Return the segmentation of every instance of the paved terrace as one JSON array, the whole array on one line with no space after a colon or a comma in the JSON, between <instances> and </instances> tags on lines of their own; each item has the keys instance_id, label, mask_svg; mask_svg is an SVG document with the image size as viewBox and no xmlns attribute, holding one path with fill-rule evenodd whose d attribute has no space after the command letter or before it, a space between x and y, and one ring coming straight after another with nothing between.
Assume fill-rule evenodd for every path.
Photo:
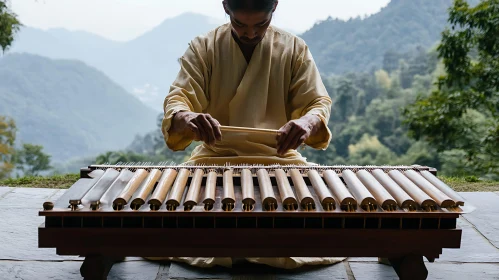
<instances>
[{"instance_id":1,"label":"paved terrace","mask_svg":"<svg viewBox=\"0 0 499 280\"><path fill-rule=\"evenodd\" d=\"M42 203L48 199L55 200L63 194L66 190L15 188L0 187L0 280L23 279L27 280L36 279L82 279L78 271L84 258L56 255L55 249L37 249L37 228L44 220L37 215ZM256 264L246 264L237 266L232 269L219 268L209 269L199 269L176 263L158 263L145 261L140 258L127 258L124 262L114 265L108 278L113 280L122 279L162 280L171 279L302 279L306 280L337 279L398 279L392 267L377 263L377 258L350 258L343 262L332 266L306 267L291 271L280 270ZM465 215L459 219L458 224L463 230L461 249L444 249L443 253L435 263L427 263L430 279L499 279L499 193L462 193L463 197L476 206L480 206L475 212Z\"/></svg>"}]
</instances>

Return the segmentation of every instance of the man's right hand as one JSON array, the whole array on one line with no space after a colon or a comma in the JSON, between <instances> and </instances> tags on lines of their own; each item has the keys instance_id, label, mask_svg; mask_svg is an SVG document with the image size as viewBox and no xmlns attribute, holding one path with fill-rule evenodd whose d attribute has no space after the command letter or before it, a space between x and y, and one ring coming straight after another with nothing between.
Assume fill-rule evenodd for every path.
<instances>
[{"instance_id":1,"label":"man's right hand","mask_svg":"<svg viewBox=\"0 0 499 280\"><path fill-rule=\"evenodd\" d=\"M192 132L195 136L195 141L202 141L209 145L213 145L216 141L220 141L221 139L220 123L215 119L208 114L204 114L189 112L179 112L175 114L172 123L171 130L177 132Z\"/></svg>"}]
</instances>

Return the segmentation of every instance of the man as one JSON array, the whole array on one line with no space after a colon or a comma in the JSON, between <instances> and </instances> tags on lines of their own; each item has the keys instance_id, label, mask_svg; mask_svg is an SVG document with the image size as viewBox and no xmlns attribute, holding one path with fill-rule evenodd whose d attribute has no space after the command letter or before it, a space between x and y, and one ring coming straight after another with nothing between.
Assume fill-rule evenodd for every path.
<instances>
[{"instance_id":1,"label":"man","mask_svg":"<svg viewBox=\"0 0 499 280\"><path fill-rule=\"evenodd\" d=\"M266 164L305 164L306 160L295 149L303 143L317 149L326 149L330 141L331 135L327 125L329 118L331 102L307 45L299 38L270 25L273 14L278 4L278 0L224 0L223 6L231 21L202 36L195 38L180 60L181 69L164 103L165 116L162 125L162 130L168 147L173 150L184 150L194 139L205 142L193 151L189 163L204 164L249 164L253 163ZM271 129L279 130L279 136L275 145L233 134L221 134L219 125Z\"/></svg>"},{"instance_id":2,"label":"man","mask_svg":"<svg viewBox=\"0 0 499 280\"><path fill-rule=\"evenodd\" d=\"M165 116L161 127L168 147L173 150L184 150L194 139L205 142L193 151L187 164L209 164L213 165L238 164L307 164L306 160L295 149L303 143L317 149L326 149L332 136L327 126L330 114L331 102L309 50L303 40L270 25L273 14L278 4L278 0L223 0L224 11L230 16L231 22L217 28L206 35L195 38L180 60L181 69L164 103ZM247 258L252 262L261 263L283 268L295 268L305 264L330 264L343 260L339 258ZM221 133L220 124L227 126L273 129L279 131L277 139L266 140L236 133ZM216 265L231 266L232 258L172 258L193 265L206 267Z\"/></svg>"}]
</instances>

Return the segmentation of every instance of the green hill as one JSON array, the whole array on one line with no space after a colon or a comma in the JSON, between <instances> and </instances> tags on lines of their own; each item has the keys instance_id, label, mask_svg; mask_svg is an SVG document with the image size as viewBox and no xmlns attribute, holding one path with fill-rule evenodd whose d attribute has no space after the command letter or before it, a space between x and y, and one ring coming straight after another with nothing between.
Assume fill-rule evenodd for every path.
<instances>
[{"instance_id":1,"label":"green hill","mask_svg":"<svg viewBox=\"0 0 499 280\"><path fill-rule=\"evenodd\" d=\"M389 51L406 52L414 49L419 46L426 48L433 46L440 40L441 33L447 24L448 14L448 9L452 4L454 0L393 0L378 13L363 19L357 18L346 21L330 18L324 21L319 22L301 36L308 44L322 74L326 75L350 72L367 72L374 68L377 69L381 68L384 54ZM470 0L471 5L479 1Z\"/></svg>"},{"instance_id":2,"label":"green hill","mask_svg":"<svg viewBox=\"0 0 499 280\"><path fill-rule=\"evenodd\" d=\"M16 121L18 129L17 138L17 143L29 143L43 145L46 152L50 154L55 161L64 161L73 157L86 156L109 150L121 149L129 144L138 133L148 132L155 128L156 120L156 113L109 79L99 71L80 62L65 60L53 60L39 56L24 54L11 54L0 59L0 114L12 117Z\"/></svg>"}]
</instances>

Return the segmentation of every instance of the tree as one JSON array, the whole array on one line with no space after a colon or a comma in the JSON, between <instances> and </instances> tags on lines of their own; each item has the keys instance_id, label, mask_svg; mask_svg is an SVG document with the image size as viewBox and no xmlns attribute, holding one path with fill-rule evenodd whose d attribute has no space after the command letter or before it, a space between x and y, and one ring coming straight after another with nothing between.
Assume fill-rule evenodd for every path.
<instances>
[{"instance_id":1,"label":"tree","mask_svg":"<svg viewBox=\"0 0 499 280\"><path fill-rule=\"evenodd\" d=\"M18 32L21 25L15 14L10 11L5 0L0 0L0 47L3 53L10 47L14 39L14 35Z\"/></svg>"},{"instance_id":2,"label":"tree","mask_svg":"<svg viewBox=\"0 0 499 280\"><path fill-rule=\"evenodd\" d=\"M420 96L415 103L405 108L404 113L411 135L418 139L424 139L440 151L449 150L459 150L464 151L467 164L483 174L499 174L499 114L499 0L485 0L472 8L463 0L455 0L453 7L449 10L449 21L452 27L443 32L441 43L437 49L439 58L443 59L446 74L440 77L436 85L437 89L428 96ZM481 115L480 120L472 119L469 115Z\"/></svg>"},{"instance_id":3,"label":"tree","mask_svg":"<svg viewBox=\"0 0 499 280\"><path fill-rule=\"evenodd\" d=\"M50 166L50 156L43 152L43 146L30 144L23 144L22 150L16 151L15 157L16 169L22 171L24 176L39 176L40 172L49 170L53 167Z\"/></svg>"},{"instance_id":4,"label":"tree","mask_svg":"<svg viewBox=\"0 0 499 280\"><path fill-rule=\"evenodd\" d=\"M14 146L16 135L16 126L14 120L1 116L0 117L0 179L4 178L8 176L12 170L14 166L14 158L13 158L15 151Z\"/></svg>"}]
</instances>

